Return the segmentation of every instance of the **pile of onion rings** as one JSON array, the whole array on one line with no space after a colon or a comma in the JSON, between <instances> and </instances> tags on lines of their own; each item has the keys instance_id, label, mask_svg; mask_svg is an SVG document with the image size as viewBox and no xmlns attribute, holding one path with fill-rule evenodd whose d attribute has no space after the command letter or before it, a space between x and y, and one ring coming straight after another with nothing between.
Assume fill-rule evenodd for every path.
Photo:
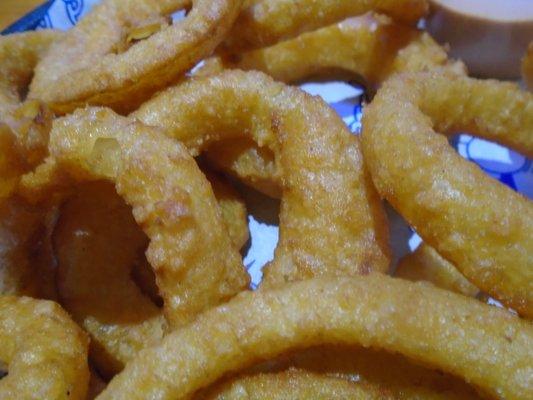
<instances>
[{"instance_id":1,"label":"pile of onion rings","mask_svg":"<svg viewBox=\"0 0 533 400\"><path fill-rule=\"evenodd\" d=\"M217 75L194 79L160 93L131 115L148 125L162 127L167 135L184 143L193 154L197 154L214 142L246 136L257 143L266 146L274 153L283 184L280 217L280 239L273 262L265 269L265 284L270 285L324 275L356 275L374 270L385 272L389 268L388 240L382 208L362 164L362 157L357 138L350 135L345 125L323 101L306 95L298 90L275 82L263 74L228 71ZM242 113L245 107L255 112ZM202 107L208 101L210 106Z\"/></svg>"},{"instance_id":2,"label":"pile of onion rings","mask_svg":"<svg viewBox=\"0 0 533 400\"><path fill-rule=\"evenodd\" d=\"M494 181L451 149L446 137L463 130L533 157L533 95L513 83L470 78L462 61L448 59L446 44L439 44L418 24L429 8L425 0L215 0L103 0L75 27L64 34L47 30L0 37L0 398L5 399L323 399L524 399L533 396L533 206L528 199ZM279 241L257 290L252 290L242 255L261 240L248 231L248 219L254 222L254 189L279 201ZM362 84L367 90L361 137L352 134L330 105L292 85L310 79L339 79ZM421 246L394 263L385 199L423 239ZM525 85L532 86L533 55L531 45L521 64ZM184 19L172 21L172 12L185 9Z\"/></svg>"},{"instance_id":3,"label":"pile of onion rings","mask_svg":"<svg viewBox=\"0 0 533 400\"><path fill-rule=\"evenodd\" d=\"M307 78L333 77L354 79L362 83L371 91L375 90L387 77L395 73L425 71L435 69L446 70L451 73L466 74L465 66L459 61L452 62L447 56L445 49L437 44L427 33L396 23L384 15L367 14L363 16L351 18L315 31L305 33L293 39L282 42L269 47L236 54L226 54L208 59L196 75L207 75L219 73L225 69L259 70L282 82L291 83L301 81ZM270 196L281 197L279 177L275 174L273 154L264 148L258 148L254 143L239 138L213 145L207 152L208 160L217 167L242 180L256 189ZM335 43L335 50L327 52L321 51L331 43Z\"/></svg>"}]
</instances>

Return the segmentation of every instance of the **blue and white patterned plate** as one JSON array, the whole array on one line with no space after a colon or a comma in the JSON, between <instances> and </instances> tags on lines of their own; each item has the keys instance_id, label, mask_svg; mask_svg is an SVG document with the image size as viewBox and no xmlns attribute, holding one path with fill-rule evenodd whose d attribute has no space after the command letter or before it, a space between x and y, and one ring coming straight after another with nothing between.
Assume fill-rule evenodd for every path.
<instances>
[{"instance_id":1,"label":"blue and white patterned plate","mask_svg":"<svg viewBox=\"0 0 533 400\"><path fill-rule=\"evenodd\" d=\"M498 145L467 135L460 135L452 140L452 144L462 156L476 163L487 173L513 189L533 200L533 167L532 160ZM30 30L51 28L65 30L76 24L99 0L50 0L6 29L3 33L10 33ZM339 114L354 134L359 134L362 111L361 102L362 89L340 82L330 82L328 83L309 83L302 85L302 89L310 93L322 96ZM251 244L243 261L252 277L252 286L256 287L261 278L261 268L273 258L273 254L278 238L278 228L274 224L258 220L251 214L249 220ZM400 217L392 211L388 210L391 221L391 231L396 259L419 245L420 239L414 234ZM175 17L183 17L183 12Z\"/></svg>"}]
</instances>

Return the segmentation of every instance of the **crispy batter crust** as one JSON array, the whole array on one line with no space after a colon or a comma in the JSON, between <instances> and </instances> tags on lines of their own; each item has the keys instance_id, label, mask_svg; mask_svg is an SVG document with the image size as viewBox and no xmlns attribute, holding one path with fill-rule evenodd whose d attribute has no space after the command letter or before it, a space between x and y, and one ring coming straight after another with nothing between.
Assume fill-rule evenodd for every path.
<instances>
[{"instance_id":1,"label":"crispy batter crust","mask_svg":"<svg viewBox=\"0 0 533 400\"><path fill-rule=\"evenodd\" d=\"M223 38L237 16L241 6L241 0L193 0L191 10L183 21L177 22L134 44L124 52L117 51L116 47L128 34L129 30L147 20L164 16L191 3L187 0L105 0L93 9L90 14L66 34L64 38L52 47L47 55L37 66L30 90L29 97L44 100L57 112L66 113L86 104L107 105L119 110L133 109L157 90L176 80L199 61L210 54Z\"/></svg>"},{"instance_id":2,"label":"crispy batter crust","mask_svg":"<svg viewBox=\"0 0 533 400\"><path fill-rule=\"evenodd\" d=\"M34 101L24 102L24 97L33 76L35 66L47 51L51 44L62 36L60 32L49 30L39 31L0 36L0 198L7 198L15 188L21 175L42 161L45 155L52 116L44 105Z\"/></svg>"},{"instance_id":3,"label":"crispy batter crust","mask_svg":"<svg viewBox=\"0 0 533 400\"><path fill-rule=\"evenodd\" d=\"M360 15L370 11L374 11L386 14L401 22L413 25L427 12L428 3L424 0L270 0L252 0L245 3L245 7L238 17L233 27L224 43L225 47L234 51L267 46L296 36L301 33L323 27L349 17Z\"/></svg>"},{"instance_id":4,"label":"crispy batter crust","mask_svg":"<svg viewBox=\"0 0 533 400\"><path fill-rule=\"evenodd\" d=\"M275 154L277 169L283 183L283 192L280 215L280 239L273 262L266 268L264 283L271 285L323 275L357 275L375 270L386 271L389 265L388 235L385 215L364 167L357 137L353 136L335 112L320 99L306 94L297 88L285 86L258 72L228 71L216 76L191 80L166 90L142 106L132 117L154 126L162 127L167 135L183 142L193 154L197 154L219 140L244 137L254 140L258 146L265 146Z\"/></svg>"},{"instance_id":5,"label":"crispy batter crust","mask_svg":"<svg viewBox=\"0 0 533 400\"><path fill-rule=\"evenodd\" d=\"M417 231L424 240L458 268L464 276L479 288L525 316L533 317L533 205L526 198L490 178L474 164L462 158L450 147L446 138L434 132L439 131L449 134L464 131L507 145L529 156L533 156L533 95L522 91L514 84L442 74L429 73L407 75L391 79L381 88L364 115L362 141L365 158L379 193L395 207Z\"/></svg>"},{"instance_id":6,"label":"crispy batter crust","mask_svg":"<svg viewBox=\"0 0 533 400\"><path fill-rule=\"evenodd\" d=\"M230 298L247 287L249 278L242 264L239 253L228 237L211 187L193 159L182 144L165 136L158 130L119 116L108 109L89 108L55 121L50 140L50 158L33 174L26 177L25 182L27 188L33 188L31 197L45 197L64 188L72 188L72 180L79 181L105 179L115 182L117 191L132 208L135 219L150 240L147 252L147 259L155 270L158 286L165 303L164 307L165 315L172 326L178 326L189 321L199 313Z\"/></svg>"},{"instance_id":7,"label":"crispy batter crust","mask_svg":"<svg viewBox=\"0 0 533 400\"><path fill-rule=\"evenodd\" d=\"M54 248L57 259L57 277L58 291L61 303L72 316L91 336L91 358L99 372L109 378L121 370L128 361L141 349L160 340L166 328L166 323L160 309L137 287L131 276L132 266L143 254L148 244L148 240L133 218L131 210L117 194L112 184L105 182L91 182L78 188L75 195L61 207L59 219L53 235Z\"/></svg>"},{"instance_id":8,"label":"crispy batter crust","mask_svg":"<svg viewBox=\"0 0 533 400\"><path fill-rule=\"evenodd\" d=\"M0 380L0 399L68 400L84 400L89 382L89 370L87 362L88 340L85 334L56 303L22 297L0 296L0 359L7 364L8 374Z\"/></svg>"},{"instance_id":9,"label":"crispy batter crust","mask_svg":"<svg viewBox=\"0 0 533 400\"><path fill-rule=\"evenodd\" d=\"M240 370L260 360L266 360L289 350L321 344L360 344L366 347L375 347L403 354L426 365L461 377L491 396L516 400L527 398L533 389L533 379L530 373L533 356L533 329L530 323L504 310L489 306L470 298L424 284L411 282L378 274L354 278L323 278L288 284L280 289L243 293L227 304L205 313L193 323L168 335L158 346L142 351L123 371L112 380L99 400L147 398L156 393L159 399L182 399L215 381L227 373Z\"/></svg>"},{"instance_id":10,"label":"crispy batter crust","mask_svg":"<svg viewBox=\"0 0 533 400\"><path fill-rule=\"evenodd\" d=\"M270 75L273 79L287 83L293 83L309 78L335 77L361 80L372 93L390 75L400 72L412 72L439 69L466 75L465 66L459 61L450 61L444 48L440 46L426 33L411 27L395 23L384 15L368 14L359 17L350 18L341 22L299 36L266 48L235 54L213 57L207 60L204 66L197 71L196 75L206 75L218 73L225 69L257 70ZM247 184L268 195L279 198L281 194L281 182L275 174L273 154L248 141L236 139L217 144L206 152L208 160L215 166L233 175Z\"/></svg>"},{"instance_id":11,"label":"crispy batter crust","mask_svg":"<svg viewBox=\"0 0 533 400\"><path fill-rule=\"evenodd\" d=\"M449 290L469 296L474 297L479 294L479 290L460 273L455 266L440 256L436 250L424 243L423 243L413 252L403 257L400 261L395 272L394 276L414 281L427 281L432 283L441 288Z\"/></svg>"}]
</instances>

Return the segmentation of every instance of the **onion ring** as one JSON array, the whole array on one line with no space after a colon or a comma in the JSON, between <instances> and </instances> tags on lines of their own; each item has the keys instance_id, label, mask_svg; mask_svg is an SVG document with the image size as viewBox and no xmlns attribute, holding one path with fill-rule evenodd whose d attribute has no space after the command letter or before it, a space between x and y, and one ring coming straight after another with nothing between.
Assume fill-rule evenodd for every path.
<instances>
[{"instance_id":1,"label":"onion ring","mask_svg":"<svg viewBox=\"0 0 533 400\"><path fill-rule=\"evenodd\" d=\"M388 391L370 385L346 380L341 378L328 376L295 369L290 369L286 371L274 373L264 373L245 376L214 388L204 395L196 396L196 400L230 400L247 399L251 400L270 399L274 400L279 399L357 399L365 400L378 399L386 400L394 398Z\"/></svg>"},{"instance_id":2,"label":"onion ring","mask_svg":"<svg viewBox=\"0 0 533 400\"><path fill-rule=\"evenodd\" d=\"M239 15L228 37L224 42L224 47L233 51L241 51L245 49L264 47L296 36L301 33L319 28L339 21L348 17L360 15L370 11L374 11L389 15L399 21L413 25L428 11L428 3L424 0L324 0L320 1L312 0L250 0Z\"/></svg>"},{"instance_id":3,"label":"onion ring","mask_svg":"<svg viewBox=\"0 0 533 400\"><path fill-rule=\"evenodd\" d=\"M27 90L37 63L46 52L51 44L60 37L61 33L49 30L40 31L0 36L0 184L0 198L6 198L13 192L21 175L41 162L46 154L48 135L51 124L52 115L44 105L35 101L24 102L23 98Z\"/></svg>"},{"instance_id":4,"label":"onion ring","mask_svg":"<svg viewBox=\"0 0 533 400\"><path fill-rule=\"evenodd\" d=\"M358 275L372 270L387 271L389 266L388 236L386 218L379 200L364 168L357 138L350 133L340 118L320 99L311 97L297 88L285 86L258 72L228 71L216 76L193 79L166 90L142 106L131 116L147 124L164 128L167 135L183 142L193 155L222 139L246 137L268 148L274 153L283 183L283 192L280 215L280 238L273 262L266 268L264 282L269 285L327 274L341 275Z\"/></svg>"},{"instance_id":5,"label":"onion ring","mask_svg":"<svg viewBox=\"0 0 533 400\"><path fill-rule=\"evenodd\" d=\"M249 239L249 234L247 214L247 210L244 201L228 180L221 176L202 167L202 170L212 187L214 195L221 210L222 219L227 229L229 237L237 250L241 250ZM131 273L134 280L144 294L148 295L155 304L163 304L156 282L154 271L146 259L146 257L140 257L134 264Z\"/></svg>"},{"instance_id":6,"label":"onion ring","mask_svg":"<svg viewBox=\"0 0 533 400\"><path fill-rule=\"evenodd\" d=\"M427 244L433 247L444 257L455 265L464 276L476 286L509 307L528 317L533 317L533 274L531 254L533 254L533 205L521 195L489 178L474 164L457 155L444 137L434 133L433 128L449 134L464 130L511 147L529 156L533 156L533 94L520 90L516 85L488 80L477 80L450 74L420 73L390 79L379 91L363 117L363 151L374 181L379 192L416 230Z\"/></svg>"},{"instance_id":7,"label":"onion ring","mask_svg":"<svg viewBox=\"0 0 533 400\"><path fill-rule=\"evenodd\" d=\"M533 328L530 323L504 310L489 306L470 298L423 284L410 282L380 274L372 274L355 278L321 278L288 284L279 289L242 293L230 302L205 313L191 324L166 336L159 345L142 351L124 370L111 381L98 400L114 399L147 398L156 394L159 399L181 399L208 385L227 373L240 370L260 360L269 359L289 350L321 344L363 345L400 353L432 367L460 376L486 393L495 397L511 399L526 399L533 389L533 378L530 373L533 356ZM471 343L476 343L476 352L471 351Z\"/></svg>"},{"instance_id":8,"label":"onion ring","mask_svg":"<svg viewBox=\"0 0 533 400\"><path fill-rule=\"evenodd\" d=\"M157 130L118 116L108 109L89 108L55 121L50 138L50 156L47 162L26 178L26 185L37 185L33 194L40 192L42 198L63 187L72 188L72 181L82 181L102 179L114 181L118 192L133 209L133 215L150 240L147 252L147 259L155 270L158 286L164 301L165 316L172 327L186 323L202 311L227 300L247 287L249 278L241 262L239 253L231 244L222 224L220 212L209 184L188 152L181 144L164 136Z\"/></svg>"},{"instance_id":9,"label":"onion ring","mask_svg":"<svg viewBox=\"0 0 533 400\"><path fill-rule=\"evenodd\" d=\"M155 24L155 33L150 29L154 24L142 25L155 18L158 22L164 16L191 3L187 0L167 0L163 1L149 0L136 1L124 0L105 0L97 6L78 24L67 33L63 39L54 44L47 55L38 65L31 85L29 97L40 99L49 104L56 112L65 113L85 104L107 105L119 110L135 109L141 102L157 90L176 80L199 61L210 54L223 38L240 11L241 0L192 0L192 8L185 19L156 31L160 24ZM117 49L125 37L134 42L131 47L123 52Z\"/></svg>"},{"instance_id":10,"label":"onion ring","mask_svg":"<svg viewBox=\"0 0 533 400\"><path fill-rule=\"evenodd\" d=\"M458 271L455 266L443 258L431 247L423 243L413 252L403 257L399 262L394 276L413 281L426 281L432 283L438 287L449 290L472 297L475 297L481 292L462 275Z\"/></svg>"},{"instance_id":11,"label":"onion ring","mask_svg":"<svg viewBox=\"0 0 533 400\"><path fill-rule=\"evenodd\" d=\"M270 149L263 147L259 147L252 141L245 138L238 138L225 140L211 144L204 154L206 161L215 169L223 171L229 175L234 177L243 183L268 196L275 198L280 198L282 194L281 183L281 178L278 173L276 168L274 155Z\"/></svg>"},{"instance_id":12,"label":"onion ring","mask_svg":"<svg viewBox=\"0 0 533 400\"><path fill-rule=\"evenodd\" d=\"M412 72L439 69L466 75L466 70L462 62L453 62L448 59L446 51L433 40L427 33L392 22L389 17L370 13L363 16L351 18L330 26L311 32L305 33L295 38L270 47L234 55L214 57L207 60L205 66L196 73L206 75L220 72L225 69L259 70L282 82L293 83L312 77L333 76L362 80L370 92L374 92L380 83L392 74L400 72ZM279 178L274 173L272 154L256 147L253 142L234 140L228 143L216 144L206 152L207 159L214 166L234 176L258 190L270 196L279 197L281 193ZM334 48L335 51L324 52L323 48Z\"/></svg>"},{"instance_id":13,"label":"onion ring","mask_svg":"<svg viewBox=\"0 0 533 400\"><path fill-rule=\"evenodd\" d=\"M238 251L244 246L249 239L249 235L247 213L246 207L242 198L235 188L222 176L203 167L202 171L211 185L214 194L221 211L221 216L228 233L230 239Z\"/></svg>"},{"instance_id":14,"label":"onion ring","mask_svg":"<svg viewBox=\"0 0 533 400\"><path fill-rule=\"evenodd\" d=\"M92 182L77 189L75 194L61 208L60 216L53 234L54 246L58 264L57 275L59 296L62 304L91 336L91 358L98 370L106 377L111 377L122 369L127 362L141 349L159 341L167 328L162 313L150 299L159 300L159 294L153 271L143 255L149 241L133 219L131 210L116 193L114 187L107 182ZM224 223L235 228L229 235L239 241L238 250L243 240L243 233L248 234L247 226L240 226L246 223L245 208L229 185L213 175L209 178L222 211ZM146 297L136 285L140 282L146 293L150 298Z\"/></svg>"},{"instance_id":15,"label":"onion ring","mask_svg":"<svg viewBox=\"0 0 533 400\"><path fill-rule=\"evenodd\" d=\"M394 73L424 71L438 68L465 75L466 69L462 62L450 60L445 49L439 45L425 32L393 22L388 16L372 13L350 18L314 31L304 33L292 39L265 48L234 54L223 54L207 59L205 65L197 71L194 75L207 75L220 72L225 69L257 70L270 75L273 79L287 83L297 82L309 78L335 75L359 79L372 91L376 90L379 84ZM331 46L335 45L335 51L324 52L323 49Z\"/></svg>"},{"instance_id":16,"label":"onion ring","mask_svg":"<svg viewBox=\"0 0 533 400\"><path fill-rule=\"evenodd\" d=\"M127 362L141 349L155 343L161 339L166 328L166 322L159 308L147 297L143 295L130 276L132 266L137 257L142 256L148 244L148 240L133 218L131 210L116 193L114 187L109 182L91 182L80 187L73 196L61 207L59 219L53 235L54 248L57 259L57 280L60 302L91 337L91 359L98 371L105 377L111 377L122 369Z\"/></svg>"},{"instance_id":17,"label":"onion ring","mask_svg":"<svg viewBox=\"0 0 533 400\"><path fill-rule=\"evenodd\" d=\"M0 296L0 359L8 365L8 374L0 380L0 399L85 400L89 377L89 370L87 362L87 354L88 340L82 331L57 304L49 301L38 300L22 297Z\"/></svg>"}]
</instances>

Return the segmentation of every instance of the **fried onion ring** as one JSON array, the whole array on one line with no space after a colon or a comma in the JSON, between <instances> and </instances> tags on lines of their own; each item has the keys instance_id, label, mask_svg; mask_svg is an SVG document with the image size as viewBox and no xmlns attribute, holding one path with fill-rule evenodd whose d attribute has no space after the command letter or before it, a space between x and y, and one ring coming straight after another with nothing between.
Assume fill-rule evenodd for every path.
<instances>
[{"instance_id":1,"label":"fried onion ring","mask_svg":"<svg viewBox=\"0 0 533 400\"><path fill-rule=\"evenodd\" d=\"M218 140L245 137L254 140L258 145L268 147L275 155L277 168L283 183L283 192L280 215L280 238L273 262L266 268L264 282L270 285L327 274L342 275L358 275L372 270L387 271L389 266L388 232L384 212L364 167L357 137L351 135L341 119L321 99L311 97L297 88L285 86L258 72L227 71L219 75L189 80L175 87L166 90L145 104L131 116L147 124L164 128L167 135L183 142L194 155Z\"/></svg>"},{"instance_id":2,"label":"fried onion ring","mask_svg":"<svg viewBox=\"0 0 533 400\"><path fill-rule=\"evenodd\" d=\"M36 64L46 52L51 44L61 36L60 32L48 30L39 31L0 36L0 294L19 295L55 299L55 286L49 250L48 235L49 210L28 204L13 194L22 175L29 171L43 160L47 152L48 137L52 116L45 106L35 101L23 101Z\"/></svg>"},{"instance_id":3,"label":"fried onion ring","mask_svg":"<svg viewBox=\"0 0 533 400\"><path fill-rule=\"evenodd\" d=\"M239 250L245 245L249 238L247 211L243 200L238 192L226 179L215 172L202 168L202 171L211 185L216 199L221 211L221 216L230 238L235 247Z\"/></svg>"},{"instance_id":4,"label":"fried onion ring","mask_svg":"<svg viewBox=\"0 0 533 400\"><path fill-rule=\"evenodd\" d=\"M192 0L192 8L185 19L154 32L145 24L152 19L159 21L162 17L191 3L186 0L104 0L52 47L47 55L38 65L31 85L29 97L40 99L49 104L56 112L65 113L85 104L107 105L119 110L133 109L157 90L176 80L189 69L212 52L230 28L241 8L241 0ZM133 41L131 47L120 53L120 43L126 39Z\"/></svg>"},{"instance_id":5,"label":"fried onion ring","mask_svg":"<svg viewBox=\"0 0 533 400\"><path fill-rule=\"evenodd\" d=\"M481 292L459 272L455 266L440 256L436 250L424 243L423 243L413 252L403 257L400 261L394 275L401 278L413 281L427 281L432 283L438 287L449 290L472 297L475 297Z\"/></svg>"},{"instance_id":6,"label":"fried onion ring","mask_svg":"<svg viewBox=\"0 0 533 400\"><path fill-rule=\"evenodd\" d=\"M212 187L214 195L221 210L222 219L227 229L230 238L237 250L241 250L249 239L249 234L247 214L247 210L244 201L234 187L223 177L206 169L202 169ZM133 264L132 276L136 284L140 287L141 291L150 297L154 303L159 305L163 303L156 282L154 271L146 259L146 257L141 257Z\"/></svg>"},{"instance_id":7,"label":"fried onion ring","mask_svg":"<svg viewBox=\"0 0 533 400\"><path fill-rule=\"evenodd\" d=\"M56 303L22 297L0 296L0 360L7 364L7 375L0 379L0 399L85 400L89 377L89 370L87 362L87 354L88 340L82 331Z\"/></svg>"},{"instance_id":8,"label":"fried onion ring","mask_svg":"<svg viewBox=\"0 0 533 400\"><path fill-rule=\"evenodd\" d=\"M437 68L453 71L464 75L466 71L463 62L450 60L445 49L439 45L425 32L393 22L388 16L372 13L368 13L363 16L353 17L311 32L304 33L295 38L265 48L234 54L223 54L207 59L205 64L195 75L207 75L220 72L225 69L257 70L270 75L273 79L287 83L297 82L312 77L330 77L334 75L359 79L371 90L376 90L379 84L394 73L424 71ZM331 51L324 52L323 48L331 48Z\"/></svg>"},{"instance_id":9,"label":"fried onion ring","mask_svg":"<svg viewBox=\"0 0 533 400\"><path fill-rule=\"evenodd\" d=\"M59 219L53 235L54 248L58 263L57 272L58 291L61 303L91 337L91 359L99 372L105 377L111 377L122 369L126 363L141 349L155 343L161 339L166 328L166 322L160 310L147 296L143 295L131 277L131 268L137 258L142 256L148 244L148 240L133 218L131 210L117 194L114 187L109 182L91 182L80 187L73 196L61 207Z\"/></svg>"},{"instance_id":10,"label":"fried onion ring","mask_svg":"<svg viewBox=\"0 0 533 400\"><path fill-rule=\"evenodd\" d=\"M116 376L100 396L100 400L114 399L147 398L156 394L159 399L182 399L215 381L226 373L238 371L260 360L269 359L289 350L323 344L363 345L400 353L424 364L461 377L484 392L497 398L518 399L527 398L533 389L533 378L530 373L533 356L533 328L530 323L504 310L489 306L470 298L424 284L411 282L378 274L353 278L321 278L288 284L279 289L242 293L230 302L203 314L193 323L166 336L159 345L143 351ZM476 344L476 352L471 351L472 342Z\"/></svg>"},{"instance_id":11,"label":"fried onion ring","mask_svg":"<svg viewBox=\"0 0 533 400\"><path fill-rule=\"evenodd\" d=\"M435 73L419 73L390 79L379 91L363 117L363 147L365 158L378 191L416 230L426 243L455 265L464 276L476 286L509 307L528 317L533 317L533 206L526 198L490 178L475 165L459 156L449 145L445 137L434 132L452 133L465 131L503 144L533 157L533 94L521 91L515 84Z\"/></svg>"},{"instance_id":12,"label":"fried onion ring","mask_svg":"<svg viewBox=\"0 0 533 400\"><path fill-rule=\"evenodd\" d=\"M267 48L231 55L215 57L207 60L205 66L196 73L206 75L216 73L229 68L248 70L259 70L282 82L293 83L312 77L333 76L361 80L370 92L374 92L380 83L393 73L422 71L434 69L441 69L460 74L466 74L465 66L460 62L453 62L448 59L445 49L438 45L427 33L392 22L388 17L370 13L363 16L351 18L330 26L311 32L305 33L295 38ZM279 178L274 175L272 154L255 146L253 142L233 140L227 143L216 144L206 151L207 160L214 166L234 176L258 190L270 196L279 197L281 193ZM329 51L322 50L329 47Z\"/></svg>"},{"instance_id":13,"label":"fried onion ring","mask_svg":"<svg viewBox=\"0 0 533 400\"><path fill-rule=\"evenodd\" d=\"M159 309L152 303L151 299L160 299L153 271L143 255L149 241L136 223L129 207L123 201L109 182L93 182L81 186L76 192L61 208L60 216L53 237L55 252L58 261L57 274L59 296L62 304L91 336L91 358L98 370L106 377L111 377L122 369L127 362L141 349L160 340L166 329L166 323ZM230 185L212 174L210 179L226 225L231 226L230 237L237 241L237 250L247 239L248 232L246 224L245 208ZM148 297L144 296L136 285L140 282Z\"/></svg>"},{"instance_id":14,"label":"fried onion ring","mask_svg":"<svg viewBox=\"0 0 533 400\"><path fill-rule=\"evenodd\" d=\"M220 212L210 186L194 160L180 143L163 136L160 131L118 116L108 109L89 108L55 121L50 138L50 156L47 162L26 178L26 185L37 185L33 194L40 191L42 197L63 187L72 188L71 180L82 181L102 179L114 182L118 193L132 206L135 219L150 240L147 252L147 258L155 272L159 289L164 300L164 313L171 326L179 326L189 321L199 313L230 298L247 287L249 278L242 264L239 253L232 245L223 227Z\"/></svg>"},{"instance_id":15,"label":"fried onion ring","mask_svg":"<svg viewBox=\"0 0 533 400\"><path fill-rule=\"evenodd\" d=\"M245 49L264 47L296 36L304 32L313 30L339 21L348 17L360 15L370 11L374 11L389 15L396 20L413 25L427 12L428 5L425 0L299 0L250 0L239 15L228 37L224 42L224 47L233 51L241 51Z\"/></svg>"},{"instance_id":16,"label":"fried onion ring","mask_svg":"<svg viewBox=\"0 0 533 400\"><path fill-rule=\"evenodd\" d=\"M60 37L60 32L48 30L0 36L0 198L6 198L14 189L21 175L42 161L46 153L48 135L51 124L52 115L44 105L34 101L23 101L33 74L35 66L48 49L50 45Z\"/></svg>"}]
</instances>

